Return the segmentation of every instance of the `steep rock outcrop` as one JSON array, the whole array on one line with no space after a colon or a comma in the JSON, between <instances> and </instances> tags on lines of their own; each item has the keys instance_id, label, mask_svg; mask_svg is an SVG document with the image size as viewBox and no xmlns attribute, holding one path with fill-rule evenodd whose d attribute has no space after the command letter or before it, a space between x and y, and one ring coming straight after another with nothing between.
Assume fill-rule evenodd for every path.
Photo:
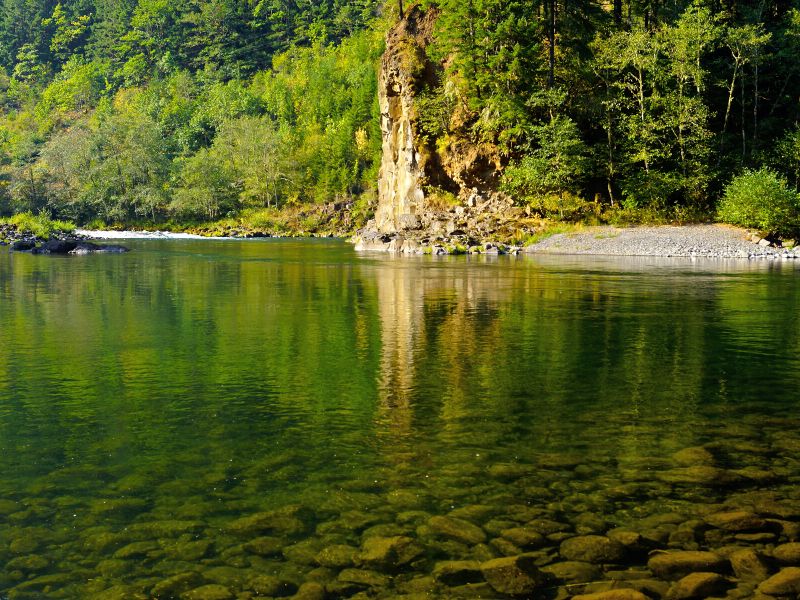
<instances>
[{"instance_id":1,"label":"steep rock outcrop","mask_svg":"<svg viewBox=\"0 0 800 600\"><path fill-rule=\"evenodd\" d=\"M435 8L421 9L415 5L387 34L385 51L381 61L378 92L381 113L382 157L378 189L378 203L374 218L353 238L355 249L417 254L428 252L438 254L474 248L476 253L499 248L495 243L523 239L531 230L530 224L520 221L527 216L504 194L497 192L498 175L501 165L500 155L490 142L475 142L473 128L476 115L462 102L453 106L446 134L435 140L430 139L430 131L424 136L419 113L420 94L443 94L448 85L446 68L428 58L426 49L433 41L435 24L440 12Z\"/></svg>"},{"instance_id":2,"label":"steep rock outcrop","mask_svg":"<svg viewBox=\"0 0 800 600\"><path fill-rule=\"evenodd\" d=\"M378 204L375 217L375 228L382 233L392 233L420 228L419 216L423 209L425 197L423 187L426 183L429 152L425 152L418 140L414 99L432 68L425 54L425 48L432 40L433 28L437 15L435 10L423 11L415 5L406 15L388 34L386 48L382 60L379 78L379 100L383 141Z\"/></svg>"}]
</instances>

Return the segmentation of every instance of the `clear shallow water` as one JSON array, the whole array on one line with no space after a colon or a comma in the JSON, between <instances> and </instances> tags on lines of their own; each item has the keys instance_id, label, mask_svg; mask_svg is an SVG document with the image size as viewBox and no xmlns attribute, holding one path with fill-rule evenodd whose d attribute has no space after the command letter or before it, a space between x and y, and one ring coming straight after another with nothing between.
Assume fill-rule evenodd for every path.
<instances>
[{"instance_id":1,"label":"clear shallow water","mask_svg":"<svg viewBox=\"0 0 800 600\"><path fill-rule=\"evenodd\" d=\"M0 565L0 598L132 598L153 596L153 588L177 573L200 573L173 595L212 584L244 597L258 591L258 577L271 574L293 585L319 581L333 598L366 591L388 597L417 591L451 598L463 592L429 576L439 561L489 558L534 549L542 566L559 562L559 536L509 547L507 531L541 518L564 524L566 534L603 534L617 526L643 532L679 524L726 505L750 507L761 501L798 502L800 279L792 264L556 258L400 258L355 254L347 243L325 241L236 241L151 240L127 242L134 251L122 256L53 257L0 253ZM405 565L361 564L366 538L409 536L420 554ZM431 518L450 514L481 527L486 540L464 540L431 524ZM677 452L702 445L711 453L711 476L688 472ZM671 547L704 548L731 541L706 535ZM331 563L319 551L348 546L354 553ZM374 579L353 583L350 567L366 567ZM551 581L540 597L560 594L566 582ZM258 523L245 520L261 513L273 514ZM655 527L653 518L680 515Z\"/></svg>"}]
</instances>

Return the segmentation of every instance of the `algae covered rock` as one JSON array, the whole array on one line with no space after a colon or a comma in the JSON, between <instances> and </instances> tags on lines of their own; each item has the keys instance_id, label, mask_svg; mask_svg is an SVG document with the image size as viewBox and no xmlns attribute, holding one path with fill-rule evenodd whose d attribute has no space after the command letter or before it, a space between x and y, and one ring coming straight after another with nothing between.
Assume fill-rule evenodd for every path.
<instances>
[{"instance_id":1,"label":"algae covered rock","mask_svg":"<svg viewBox=\"0 0 800 600\"><path fill-rule=\"evenodd\" d=\"M771 596L788 596L795 597L800 594L800 567L787 567L782 569L774 575L761 583L758 587L758 591Z\"/></svg>"},{"instance_id":2,"label":"algae covered rock","mask_svg":"<svg viewBox=\"0 0 800 600\"><path fill-rule=\"evenodd\" d=\"M179 597L182 594L198 587L204 583L203 578L198 572L186 572L167 578L153 586L150 592L150 596L155 599L170 599Z\"/></svg>"},{"instance_id":3,"label":"algae covered rock","mask_svg":"<svg viewBox=\"0 0 800 600\"><path fill-rule=\"evenodd\" d=\"M435 516L428 521L428 526L435 534L457 540L466 544L471 545L486 542L486 533L478 526L466 520L449 517Z\"/></svg>"},{"instance_id":4,"label":"algae covered rock","mask_svg":"<svg viewBox=\"0 0 800 600\"><path fill-rule=\"evenodd\" d=\"M293 595L298 589L294 583L286 581L274 576L266 575L256 577L249 582L249 586L258 596L279 597L285 597Z\"/></svg>"},{"instance_id":5,"label":"algae covered rock","mask_svg":"<svg viewBox=\"0 0 800 600\"><path fill-rule=\"evenodd\" d=\"M523 556L497 558L480 564L480 570L484 578L494 590L499 593L513 595L532 594L545 580L545 575L536 567L534 557Z\"/></svg>"},{"instance_id":6,"label":"algae covered rock","mask_svg":"<svg viewBox=\"0 0 800 600\"><path fill-rule=\"evenodd\" d=\"M541 568L542 572L558 581L566 583L584 583L594 581L600 578L601 572L601 568L588 562L576 561L563 561L550 564Z\"/></svg>"},{"instance_id":7,"label":"algae covered rock","mask_svg":"<svg viewBox=\"0 0 800 600\"><path fill-rule=\"evenodd\" d=\"M209 584L194 589L185 593L180 596L181 600L234 600L235 596L231 590L225 586L217 584Z\"/></svg>"},{"instance_id":8,"label":"algae covered rock","mask_svg":"<svg viewBox=\"0 0 800 600\"><path fill-rule=\"evenodd\" d=\"M389 538L378 537L372 537L365 540L362 546L360 559L365 565L380 568L395 568L407 565L423 554L423 549L412 538L404 536L394 536Z\"/></svg>"},{"instance_id":9,"label":"algae covered rock","mask_svg":"<svg viewBox=\"0 0 800 600\"><path fill-rule=\"evenodd\" d=\"M481 565L476 561L443 561L436 564L433 571L433 576L436 581L448 586L459 586L472 583L482 582L484 578L481 571Z\"/></svg>"},{"instance_id":10,"label":"algae covered rock","mask_svg":"<svg viewBox=\"0 0 800 600\"><path fill-rule=\"evenodd\" d=\"M722 573L727 571L729 567L729 561L714 553L705 551L675 551L656 554L648 561L648 566L655 575L664 579L678 579L692 572L707 572Z\"/></svg>"},{"instance_id":11,"label":"algae covered rock","mask_svg":"<svg viewBox=\"0 0 800 600\"><path fill-rule=\"evenodd\" d=\"M360 554L358 549L347 545L337 544L325 548L316 555L316 561L320 566L336 568L341 568L350 567L356 564Z\"/></svg>"},{"instance_id":12,"label":"algae covered rock","mask_svg":"<svg viewBox=\"0 0 800 600\"><path fill-rule=\"evenodd\" d=\"M250 536L256 536L263 533L274 532L290 536L300 535L310 530L314 517L313 512L303 506L295 505L272 511L259 512L236 520L229 524L229 530L237 535Z\"/></svg>"},{"instance_id":13,"label":"algae covered rock","mask_svg":"<svg viewBox=\"0 0 800 600\"><path fill-rule=\"evenodd\" d=\"M800 542L792 542L776 546L772 553L775 559L782 564L787 565L800 565Z\"/></svg>"},{"instance_id":14,"label":"algae covered rock","mask_svg":"<svg viewBox=\"0 0 800 600\"><path fill-rule=\"evenodd\" d=\"M730 553L729 558L733 571L737 578L744 581L762 581L768 577L769 573L769 567L761 554L750 548L746 548Z\"/></svg>"},{"instance_id":15,"label":"algae covered rock","mask_svg":"<svg viewBox=\"0 0 800 600\"><path fill-rule=\"evenodd\" d=\"M711 596L723 595L728 587L730 587L730 582L724 577L718 573L699 572L692 573L682 578L673 585L670 589L667 596L671 600L686 600L707 598Z\"/></svg>"},{"instance_id":16,"label":"algae covered rock","mask_svg":"<svg viewBox=\"0 0 800 600\"><path fill-rule=\"evenodd\" d=\"M753 513L748 511L740 510L716 513L706 516L705 520L709 524L715 527L729 531L736 532L757 531L762 529L766 526L767 522Z\"/></svg>"},{"instance_id":17,"label":"algae covered rock","mask_svg":"<svg viewBox=\"0 0 800 600\"><path fill-rule=\"evenodd\" d=\"M252 539L243 545L243 546L246 551L260 556L279 556L281 555L285 545L284 541L276 537L263 536Z\"/></svg>"},{"instance_id":18,"label":"algae covered rock","mask_svg":"<svg viewBox=\"0 0 800 600\"><path fill-rule=\"evenodd\" d=\"M633 589L618 589L613 590L577 595L572 597L572 600L651 600L643 593Z\"/></svg>"},{"instance_id":19,"label":"algae covered rock","mask_svg":"<svg viewBox=\"0 0 800 600\"><path fill-rule=\"evenodd\" d=\"M559 551L562 557L569 560L601 564L618 562L623 559L625 552L624 546L617 541L604 536L591 535L568 538L562 542Z\"/></svg>"}]
</instances>

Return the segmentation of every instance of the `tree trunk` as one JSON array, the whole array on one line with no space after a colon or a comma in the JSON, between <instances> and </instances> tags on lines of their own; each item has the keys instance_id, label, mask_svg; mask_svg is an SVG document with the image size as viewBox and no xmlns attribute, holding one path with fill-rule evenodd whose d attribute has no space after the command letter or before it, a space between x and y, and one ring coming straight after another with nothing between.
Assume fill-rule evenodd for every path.
<instances>
[{"instance_id":1,"label":"tree trunk","mask_svg":"<svg viewBox=\"0 0 800 600\"><path fill-rule=\"evenodd\" d=\"M399 10L399 17L401 21L404 17L404 13L403 0L398 0Z\"/></svg>"},{"instance_id":2,"label":"tree trunk","mask_svg":"<svg viewBox=\"0 0 800 600\"><path fill-rule=\"evenodd\" d=\"M622 23L622 0L613 0L613 16L615 25L619 28Z\"/></svg>"}]
</instances>

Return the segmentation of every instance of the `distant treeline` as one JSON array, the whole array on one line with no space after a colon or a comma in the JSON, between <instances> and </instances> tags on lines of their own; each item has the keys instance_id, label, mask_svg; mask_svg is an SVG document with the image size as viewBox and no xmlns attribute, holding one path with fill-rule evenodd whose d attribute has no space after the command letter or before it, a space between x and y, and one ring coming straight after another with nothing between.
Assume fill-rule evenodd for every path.
<instances>
[{"instance_id":1,"label":"distant treeline","mask_svg":"<svg viewBox=\"0 0 800 600\"><path fill-rule=\"evenodd\" d=\"M355 197L374 187L380 143L377 113L376 62L382 51L384 29L376 20L379 5L372 0L332 0L298 3L288 0L263 0L257 3L228 0L171 1L167 0L81 0L56 3L46 0L4 0L0 25L0 190L0 213L30 211L86 222L95 219L107 221L215 219L247 208Z\"/></svg>"}]
</instances>

